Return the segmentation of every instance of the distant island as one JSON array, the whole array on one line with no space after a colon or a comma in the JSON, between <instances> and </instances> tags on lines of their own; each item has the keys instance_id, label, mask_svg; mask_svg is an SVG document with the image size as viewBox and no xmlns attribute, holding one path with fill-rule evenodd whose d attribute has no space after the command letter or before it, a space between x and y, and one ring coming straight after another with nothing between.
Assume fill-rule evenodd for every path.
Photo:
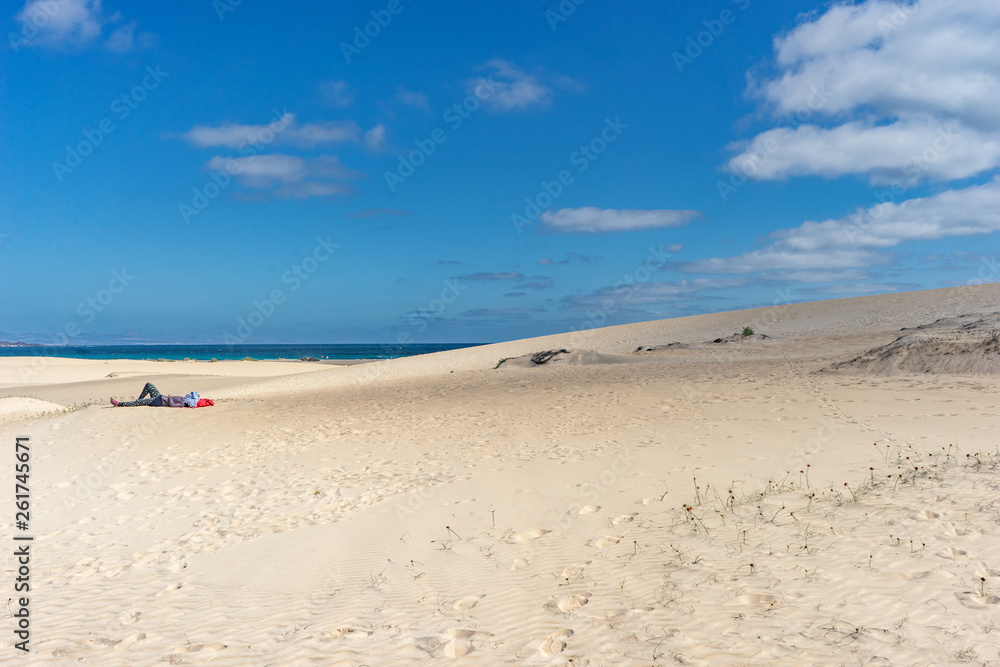
<instances>
[{"instance_id":1,"label":"distant island","mask_svg":"<svg viewBox=\"0 0 1000 667\"><path fill-rule=\"evenodd\" d=\"M43 347L43 345L36 343L14 342L0 341L0 347Z\"/></svg>"}]
</instances>

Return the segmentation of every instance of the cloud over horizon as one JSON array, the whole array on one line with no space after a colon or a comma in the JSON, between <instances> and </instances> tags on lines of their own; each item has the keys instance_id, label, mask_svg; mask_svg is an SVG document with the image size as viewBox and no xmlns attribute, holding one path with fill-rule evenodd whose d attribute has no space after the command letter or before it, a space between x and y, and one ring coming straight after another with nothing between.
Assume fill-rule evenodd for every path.
<instances>
[{"instance_id":1,"label":"cloud over horizon","mask_svg":"<svg viewBox=\"0 0 1000 667\"><path fill-rule=\"evenodd\" d=\"M824 270L861 269L890 263L893 259L882 251L908 241L927 241L958 236L989 234L1000 230L1000 176L988 183L961 189L948 190L932 196L880 204L837 219L804 222L797 227L777 230L769 234L764 248L725 258L718 257L672 264L670 268L689 273L751 274L770 273L778 277L782 271L819 272L813 279L834 280L838 274L823 273ZM808 272L782 276L786 279L809 280Z\"/></svg>"},{"instance_id":2,"label":"cloud over horizon","mask_svg":"<svg viewBox=\"0 0 1000 667\"><path fill-rule=\"evenodd\" d=\"M704 217L701 212L692 210L641 210L619 209L600 209L595 207L562 208L555 211L545 211L539 218L547 231L561 233L601 233L639 230L666 227L678 227L686 225L693 221Z\"/></svg>"}]
</instances>

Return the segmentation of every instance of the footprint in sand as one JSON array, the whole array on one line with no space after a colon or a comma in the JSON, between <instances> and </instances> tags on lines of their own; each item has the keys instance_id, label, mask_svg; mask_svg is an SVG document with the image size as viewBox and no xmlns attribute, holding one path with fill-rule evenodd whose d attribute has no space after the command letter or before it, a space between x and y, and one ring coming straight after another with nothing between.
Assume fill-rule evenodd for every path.
<instances>
[{"instance_id":1,"label":"footprint in sand","mask_svg":"<svg viewBox=\"0 0 1000 667\"><path fill-rule=\"evenodd\" d=\"M122 615L118 621L124 625L128 625L133 624L139 621L141 616L141 611L133 611Z\"/></svg>"},{"instance_id":2,"label":"footprint in sand","mask_svg":"<svg viewBox=\"0 0 1000 667\"><path fill-rule=\"evenodd\" d=\"M950 522L943 533L944 537L955 538L973 538L981 536L980 532L974 530L962 528Z\"/></svg>"},{"instance_id":3,"label":"footprint in sand","mask_svg":"<svg viewBox=\"0 0 1000 667\"><path fill-rule=\"evenodd\" d=\"M619 543L621 539L620 537L608 536L595 540L592 545L601 548L607 548Z\"/></svg>"},{"instance_id":4,"label":"footprint in sand","mask_svg":"<svg viewBox=\"0 0 1000 667\"><path fill-rule=\"evenodd\" d=\"M968 552L960 549L949 547L937 553L938 556L950 560L958 560L968 555Z\"/></svg>"},{"instance_id":5,"label":"footprint in sand","mask_svg":"<svg viewBox=\"0 0 1000 667\"><path fill-rule=\"evenodd\" d=\"M122 640L113 640L108 638L102 637L87 639L87 643L94 646L101 646L105 647L114 646L121 643Z\"/></svg>"},{"instance_id":6,"label":"footprint in sand","mask_svg":"<svg viewBox=\"0 0 1000 667\"><path fill-rule=\"evenodd\" d=\"M659 502L662 500L662 496L650 496L642 500L642 504L647 505L657 502Z\"/></svg>"},{"instance_id":7,"label":"footprint in sand","mask_svg":"<svg viewBox=\"0 0 1000 667\"><path fill-rule=\"evenodd\" d=\"M574 577L581 575L587 565L588 565L593 561L587 560L589 561L575 563L565 568L562 573L562 578L569 580Z\"/></svg>"},{"instance_id":8,"label":"footprint in sand","mask_svg":"<svg viewBox=\"0 0 1000 667\"><path fill-rule=\"evenodd\" d=\"M582 515L596 513L601 509L600 506L594 505L586 505L579 510L578 514Z\"/></svg>"},{"instance_id":9,"label":"footprint in sand","mask_svg":"<svg viewBox=\"0 0 1000 667\"><path fill-rule=\"evenodd\" d=\"M634 521L635 517L637 517L639 513L629 513L618 516L611 521L616 526Z\"/></svg>"},{"instance_id":10,"label":"footprint in sand","mask_svg":"<svg viewBox=\"0 0 1000 667\"><path fill-rule=\"evenodd\" d=\"M977 590L973 592L967 592L956 594L962 604L968 608L979 609L990 606L995 606L1000 604L1000 596L989 594L983 595Z\"/></svg>"},{"instance_id":11,"label":"footprint in sand","mask_svg":"<svg viewBox=\"0 0 1000 667\"><path fill-rule=\"evenodd\" d=\"M573 631L568 629L554 631L551 635L541 642L539 649L539 654L543 657L547 658L552 657L562 652L566 647L566 640L573 635Z\"/></svg>"},{"instance_id":12,"label":"footprint in sand","mask_svg":"<svg viewBox=\"0 0 1000 667\"><path fill-rule=\"evenodd\" d=\"M514 540L521 542L529 542L539 538L551 531L540 529L534 529L532 530L526 531L519 533L514 536Z\"/></svg>"},{"instance_id":13,"label":"footprint in sand","mask_svg":"<svg viewBox=\"0 0 1000 667\"><path fill-rule=\"evenodd\" d=\"M472 652L472 644L470 640L466 639L455 639L446 643L444 649L444 653L447 657L456 658L465 656Z\"/></svg>"},{"instance_id":14,"label":"footprint in sand","mask_svg":"<svg viewBox=\"0 0 1000 667\"><path fill-rule=\"evenodd\" d=\"M563 613L572 613L588 603L590 595L589 593L580 593L573 596L560 600L557 604L557 606Z\"/></svg>"},{"instance_id":15,"label":"footprint in sand","mask_svg":"<svg viewBox=\"0 0 1000 667\"><path fill-rule=\"evenodd\" d=\"M447 657L453 658L462 657L474 651L473 650L472 639L478 634L475 630L459 628L447 629L443 634L448 640L444 647L444 652Z\"/></svg>"},{"instance_id":16,"label":"footprint in sand","mask_svg":"<svg viewBox=\"0 0 1000 667\"><path fill-rule=\"evenodd\" d=\"M467 596L456 601L453 605L453 609L460 611L466 611L474 608L485 595L476 595L474 596Z\"/></svg>"},{"instance_id":17,"label":"footprint in sand","mask_svg":"<svg viewBox=\"0 0 1000 667\"><path fill-rule=\"evenodd\" d=\"M178 583L174 583L169 585L154 595L159 596L167 595L181 588L182 584Z\"/></svg>"},{"instance_id":18,"label":"footprint in sand","mask_svg":"<svg viewBox=\"0 0 1000 667\"><path fill-rule=\"evenodd\" d=\"M915 514L916 518L926 520L931 520L935 519L940 518L940 514L936 512L930 511L920 511Z\"/></svg>"},{"instance_id":19,"label":"footprint in sand","mask_svg":"<svg viewBox=\"0 0 1000 667\"><path fill-rule=\"evenodd\" d=\"M511 569L515 571L525 569L529 566L529 562L523 558L518 558L513 561Z\"/></svg>"}]
</instances>

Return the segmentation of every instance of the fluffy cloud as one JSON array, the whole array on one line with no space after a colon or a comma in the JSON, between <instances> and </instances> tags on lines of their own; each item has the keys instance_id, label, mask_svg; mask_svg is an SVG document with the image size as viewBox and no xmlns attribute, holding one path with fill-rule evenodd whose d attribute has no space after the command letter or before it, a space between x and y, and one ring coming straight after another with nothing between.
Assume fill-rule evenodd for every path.
<instances>
[{"instance_id":1,"label":"fluffy cloud","mask_svg":"<svg viewBox=\"0 0 1000 667\"><path fill-rule=\"evenodd\" d=\"M957 236L982 235L1000 231L1000 176L983 185L945 191L929 197L911 199L898 203L889 202L858 211L846 217L821 221L808 221L797 227L773 232L767 238L768 244L763 248L728 258L714 258L675 264L671 268L693 273L749 274L758 273L770 274L773 278L827 280L844 279L839 270L857 270L891 262L891 257L881 251L909 241L925 241Z\"/></svg>"},{"instance_id":2,"label":"fluffy cloud","mask_svg":"<svg viewBox=\"0 0 1000 667\"><path fill-rule=\"evenodd\" d=\"M354 94L344 80L328 80L320 83L319 88L320 94L326 104L335 107L346 107L353 103L354 99Z\"/></svg>"},{"instance_id":3,"label":"fluffy cloud","mask_svg":"<svg viewBox=\"0 0 1000 667\"><path fill-rule=\"evenodd\" d=\"M364 134L364 141L369 150L376 151L382 150L385 145L385 137L386 131L384 125L379 124Z\"/></svg>"},{"instance_id":4,"label":"fluffy cloud","mask_svg":"<svg viewBox=\"0 0 1000 667\"><path fill-rule=\"evenodd\" d=\"M949 180L973 176L1000 166L1000 118L995 111L1000 103L1000 6L995 0L920 0L908 3L873 0L859 4L836 4L775 41L775 75L751 84L751 93L761 98L777 117L797 116L803 124L766 131L746 144L733 146L739 153L726 166L751 178L766 180L808 174L832 177L848 174L866 174L874 181Z\"/></svg>"},{"instance_id":5,"label":"fluffy cloud","mask_svg":"<svg viewBox=\"0 0 1000 667\"><path fill-rule=\"evenodd\" d=\"M727 163L727 169L760 180L782 179L791 176L816 175L835 177L851 174L867 174L874 185L895 182L911 184L923 179L950 180L975 176L1000 164L1000 134L974 130L952 121L946 126L931 118L902 120L888 125L873 126L869 121L855 121L831 128L803 125L796 128L777 128L758 135Z\"/></svg>"},{"instance_id":6,"label":"fluffy cloud","mask_svg":"<svg viewBox=\"0 0 1000 667\"><path fill-rule=\"evenodd\" d=\"M234 174L243 187L258 189L270 189L270 194L279 198L304 198L323 196L353 194L354 187L345 181L360 178L363 174L344 167L336 156L321 156L309 159L281 154L270 154L232 158L216 156L206 164L206 169Z\"/></svg>"},{"instance_id":7,"label":"fluffy cloud","mask_svg":"<svg viewBox=\"0 0 1000 667\"><path fill-rule=\"evenodd\" d=\"M429 110L428 98L425 94L413 91L409 91L400 86L394 97L395 100L403 104L421 109L425 111Z\"/></svg>"},{"instance_id":8,"label":"fluffy cloud","mask_svg":"<svg viewBox=\"0 0 1000 667\"><path fill-rule=\"evenodd\" d=\"M312 148L320 144L359 141L359 130L356 124L350 121L336 121L300 124L293 113L286 112L267 125L249 125L228 123L216 126L198 126L182 135L183 139L198 147L225 147L237 149L252 145L289 144L304 148Z\"/></svg>"},{"instance_id":9,"label":"fluffy cloud","mask_svg":"<svg viewBox=\"0 0 1000 667\"><path fill-rule=\"evenodd\" d=\"M700 212L691 210L654 210L600 209L592 207L568 208L544 212L539 218L545 225L548 231L566 233L593 233L627 231L665 227L676 227L685 225L703 216Z\"/></svg>"},{"instance_id":10,"label":"fluffy cloud","mask_svg":"<svg viewBox=\"0 0 1000 667\"><path fill-rule=\"evenodd\" d=\"M30 0L14 18L21 23L20 34L11 35L11 43L15 50L23 46L35 46L51 48L83 48L98 46L120 52L132 50L136 45L136 22L122 23L123 19L120 13L108 14L103 11L101 0ZM151 38L149 34L139 33L140 43L147 44Z\"/></svg>"},{"instance_id":11,"label":"fluffy cloud","mask_svg":"<svg viewBox=\"0 0 1000 667\"><path fill-rule=\"evenodd\" d=\"M485 63L483 69L491 71L488 77L492 89L483 104L494 112L518 111L550 103L553 89L540 81L537 77L528 74L508 61L495 59ZM469 92L474 93L483 83L482 79L476 79L468 82Z\"/></svg>"}]
</instances>

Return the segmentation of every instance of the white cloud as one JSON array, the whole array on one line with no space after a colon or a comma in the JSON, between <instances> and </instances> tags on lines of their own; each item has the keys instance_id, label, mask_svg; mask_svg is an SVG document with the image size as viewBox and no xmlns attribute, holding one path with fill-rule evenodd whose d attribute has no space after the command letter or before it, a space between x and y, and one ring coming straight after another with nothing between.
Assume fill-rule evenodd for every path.
<instances>
[{"instance_id":1,"label":"white cloud","mask_svg":"<svg viewBox=\"0 0 1000 667\"><path fill-rule=\"evenodd\" d=\"M544 212L539 218L549 231L567 233L593 233L626 231L667 227L676 227L685 225L703 216L700 212L691 210L655 210L601 209L594 207L568 208Z\"/></svg>"},{"instance_id":2,"label":"white cloud","mask_svg":"<svg viewBox=\"0 0 1000 667\"><path fill-rule=\"evenodd\" d=\"M624 286L616 286L606 287L584 295L571 295L564 298L564 310L587 310L593 308L604 308L609 300L619 307L658 304L685 301L695 298L703 298L705 290L717 290L745 286L749 281L741 278L701 278L690 280L637 283Z\"/></svg>"},{"instance_id":3,"label":"white cloud","mask_svg":"<svg viewBox=\"0 0 1000 667\"><path fill-rule=\"evenodd\" d=\"M137 23L133 21L113 31L109 37L105 45L108 50L122 53L132 50L135 46L135 31Z\"/></svg>"},{"instance_id":4,"label":"white cloud","mask_svg":"<svg viewBox=\"0 0 1000 667\"><path fill-rule=\"evenodd\" d=\"M526 73L511 62L495 59L486 62L483 69L492 70L488 78L492 90L482 89L483 79L469 80L468 85L470 94L479 90L484 97L489 92L483 104L491 110L497 112L518 111L547 104L551 101L552 89L534 76Z\"/></svg>"},{"instance_id":5,"label":"white cloud","mask_svg":"<svg viewBox=\"0 0 1000 667\"><path fill-rule=\"evenodd\" d=\"M997 77L997 64L1000 60L1000 5L992 0L923 0L907 3L872 0L859 4L837 4L815 20L802 25L776 41L776 59L782 74L762 86L761 92L780 116L797 110L807 103L812 87L833 91L822 110L832 115L867 107L883 112L930 113L956 116L965 125L999 127L1000 121L993 112L1000 100Z\"/></svg>"},{"instance_id":6,"label":"white cloud","mask_svg":"<svg viewBox=\"0 0 1000 667\"><path fill-rule=\"evenodd\" d=\"M995 111L1000 105L1000 4L993 0L920 0L908 3L871 0L858 4L836 4L775 40L775 76L751 83L751 92L764 100L777 118L798 114L804 125L767 131L756 137L727 165L729 169L762 180L809 174L833 177L848 174L866 174L874 181L948 180L976 175L1000 166L1000 118ZM937 134L942 127L958 140L945 146ZM755 154L760 165L746 169Z\"/></svg>"},{"instance_id":7,"label":"white cloud","mask_svg":"<svg viewBox=\"0 0 1000 667\"><path fill-rule=\"evenodd\" d=\"M85 48L93 46L102 46L110 50L122 52L135 48L135 22L131 22L112 30L109 36L105 36L105 29L123 21L121 13L105 14L101 0L30 0L14 18L22 24L18 35L12 35L12 44L17 48L22 45L52 48ZM140 35L144 44L149 41L150 36L144 33Z\"/></svg>"},{"instance_id":8,"label":"white cloud","mask_svg":"<svg viewBox=\"0 0 1000 667\"><path fill-rule=\"evenodd\" d=\"M207 163L206 168L210 170L225 171L238 174L237 178L245 187L258 188L266 188L278 183L285 183L296 182L304 179L307 173L305 160L299 157L286 155L272 154L231 158L218 156L214 157Z\"/></svg>"},{"instance_id":9,"label":"white cloud","mask_svg":"<svg viewBox=\"0 0 1000 667\"><path fill-rule=\"evenodd\" d=\"M216 147L241 148L252 145L283 144L290 144L305 148L312 148L319 144L357 141L359 137L359 129L353 121L335 121L299 124L294 114L286 112L267 125L249 125L228 123L216 126L198 126L182 135L185 140L198 147Z\"/></svg>"},{"instance_id":10,"label":"white cloud","mask_svg":"<svg viewBox=\"0 0 1000 667\"><path fill-rule=\"evenodd\" d=\"M355 193L355 189L350 184L336 183L303 182L288 185L277 188L273 191L273 195L278 198L289 198L304 199L312 197L343 195L351 195Z\"/></svg>"},{"instance_id":11,"label":"white cloud","mask_svg":"<svg viewBox=\"0 0 1000 667\"><path fill-rule=\"evenodd\" d=\"M351 142L358 140L359 129L353 121L330 121L318 123L309 123L301 125L293 125L287 135L283 134L282 139L301 147L310 148L322 143Z\"/></svg>"},{"instance_id":12,"label":"white cloud","mask_svg":"<svg viewBox=\"0 0 1000 667\"><path fill-rule=\"evenodd\" d=\"M900 121L887 125L873 126L867 121L854 121L832 128L822 128L812 125L773 129L758 135L727 163L727 169L760 180L783 179L790 176L817 175L828 177L868 173L873 183L901 182L909 184L923 179L950 180L974 176L1000 164L1000 134L972 130L953 122L947 127L930 118Z\"/></svg>"},{"instance_id":13,"label":"white cloud","mask_svg":"<svg viewBox=\"0 0 1000 667\"><path fill-rule=\"evenodd\" d=\"M213 157L205 166L209 170L226 172L233 175L244 187L256 189L272 189L271 194L278 197L294 197L300 198L354 193L354 188L348 183L341 182L362 177L360 173L343 166L336 156L321 156L309 159L281 154L268 154L242 157Z\"/></svg>"},{"instance_id":14,"label":"white cloud","mask_svg":"<svg viewBox=\"0 0 1000 667\"><path fill-rule=\"evenodd\" d=\"M295 115L287 112L268 125L248 125L227 123L217 126L198 126L181 135L183 139L198 147L213 147L222 146L232 148L242 148L251 144L264 144L272 142L276 135L284 131L295 122Z\"/></svg>"},{"instance_id":15,"label":"white cloud","mask_svg":"<svg viewBox=\"0 0 1000 667\"><path fill-rule=\"evenodd\" d=\"M425 110L429 110L428 98L425 94L413 91L409 91L400 86L394 97L394 99L404 104Z\"/></svg>"},{"instance_id":16,"label":"white cloud","mask_svg":"<svg viewBox=\"0 0 1000 667\"><path fill-rule=\"evenodd\" d=\"M373 151L378 151L383 149L385 145L385 137L386 131L384 125L379 124L364 134L364 140L367 147Z\"/></svg>"},{"instance_id":17,"label":"white cloud","mask_svg":"<svg viewBox=\"0 0 1000 667\"><path fill-rule=\"evenodd\" d=\"M326 104L335 107L345 107L350 105L354 100L354 95L344 80L331 80L320 83L319 87L320 93Z\"/></svg>"},{"instance_id":18,"label":"white cloud","mask_svg":"<svg viewBox=\"0 0 1000 667\"><path fill-rule=\"evenodd\" d=\"M797 227L773 232L767 237L770 242L766 247L729 258L713 258L677 264L673 268L692 273L746 274L797 271L806 273L777 275L772 277L803 280L807 273L820 271L819 280L838 279L844 277L822 272L849 269L861 269L891 262L891 257L881 251L909 241L926 241L957 236L982 235L1000 231L1000 176L986 184L942 192L933 196L877 205L842 218L822 221L808 221Z\"/></svg>"},{"instance_id":19,"label":"white cloud","mask_svg":"<svg viewBox=\"0 0 1000 667\"><path fill-rule=\"evenodd\" d=\"M916 283L856 283L829 285L803 290L805 292L811 294L831 295L840 297L882 294L892 292L918 290L923 287Z\"/></svg>"}]
</instances>

